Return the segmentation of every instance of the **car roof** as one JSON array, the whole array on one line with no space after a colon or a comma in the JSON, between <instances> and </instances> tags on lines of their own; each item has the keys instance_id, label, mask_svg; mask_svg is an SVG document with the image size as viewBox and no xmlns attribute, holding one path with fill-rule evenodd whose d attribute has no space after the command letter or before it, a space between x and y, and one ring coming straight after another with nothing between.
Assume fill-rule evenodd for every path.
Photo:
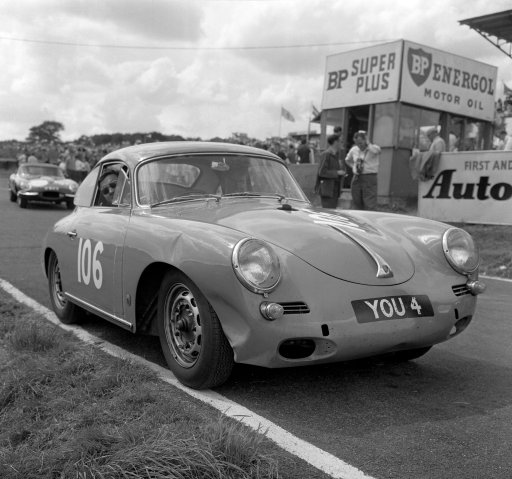
<instances>
[{"instance_id":1,"label":"car roof","mask_svg":"<svg viewBox=\"0 0 512 479\"><path fill-rule=\"evenodd\" d=\"M116 150L111 152L102 158L100 162L112 160L122 160L132 167L144 160L161 156L180 154L237 154L265 156L270 159L277 160L284 163L278 156L265 150L259 148L229 143L192 141L170 141L168 142L160 142L140 144Z\"/></svg>"}]
</instances>

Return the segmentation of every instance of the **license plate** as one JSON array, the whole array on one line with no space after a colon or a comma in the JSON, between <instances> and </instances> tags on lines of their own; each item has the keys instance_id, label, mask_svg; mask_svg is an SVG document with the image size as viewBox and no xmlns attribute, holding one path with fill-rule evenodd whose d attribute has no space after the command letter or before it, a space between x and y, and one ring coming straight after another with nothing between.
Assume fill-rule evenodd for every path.
<instances>
[{"instance_id":1,"label":"license plate","mask_svg":"<svg viewBox=\"0 0 512 479\"><path fill-rule=\"evenodd\" d=\"M434 312L430 301L427 295L406 295L402 296L393 296L360 300L351 301L358 323L363 323L387 320L428 317L434 316Z\"/></svg>"}]
</instances>

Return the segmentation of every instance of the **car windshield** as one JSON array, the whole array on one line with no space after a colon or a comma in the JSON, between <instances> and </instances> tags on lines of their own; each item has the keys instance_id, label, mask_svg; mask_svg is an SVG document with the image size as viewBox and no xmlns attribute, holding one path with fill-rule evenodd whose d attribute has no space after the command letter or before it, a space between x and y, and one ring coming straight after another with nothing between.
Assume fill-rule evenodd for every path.
<instances>
[{"instance_id":1,"label":"car windshield","mask_svg":"<svg viewBox=\"0 0 512 479\"><path fill-rule=\"evenodd\" d=\"M62 171L59 167L52 165L25 165L20 168L20 176L25 177L31 177L46 176L59 177L64 178L64 175Z\"/></svg>"},{"instance_id":2,"label":"car windshield","mask_svg":"<svg viewBox=\"0 0 512 479\"><path fill-rule=\"evenodd\" d=\"M154 205L175 201L180 201L214 196L219 197L232 196L248 197L267 196L304 201L308 200L289 171L280 161L262 157L246 155L224 155L188 155L158 159L145 163L139 168L137 178L138 202L143 205Z\"/></svg>"}]
</instances>

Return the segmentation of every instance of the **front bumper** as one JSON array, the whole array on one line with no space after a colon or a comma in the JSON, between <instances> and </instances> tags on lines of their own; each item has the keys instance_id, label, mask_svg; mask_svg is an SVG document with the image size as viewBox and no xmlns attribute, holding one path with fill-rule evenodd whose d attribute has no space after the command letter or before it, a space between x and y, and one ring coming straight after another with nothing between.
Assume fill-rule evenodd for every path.
<instances>
[{"instance_id":1,"label":"front bumper","mask_svg":"<svg viewBox=\"0 0 512 479\"><path fill-rule=\"evenodd\" d=\"M26 191L19 191L18 196L22 197L29 201L45 202L56 203L67 201L73 201L75 194L70 192L50 191L32 191L28 190Z\"/></svg>"},{"instance_id":2,"label":"front bumper","mask_svg":"<svg viewBox=\"0 0 512 479\"><path fill-rule=\"evenodd\" d=\"M235 312L224 303L214 304L225 332L233 349L237 362L269 367L284 367L341 361L373 356L395 351L420 348L442 342L462 332L472 320L476 307L476 295L472 294L467 278L448 268L425 272L417 271L411 280L395 286L370 286L351 283L331 277L307 265L289 265L283 269L284 276L279 286L267 298L240 289L243 302ZM361 323L357 321L351 301L409 295L427 295L433 307L433 316L367 322ZM273 321L265 320L259 309L262 302L297 305L288 313ZM291 339L296 341L299 349L307 342L315 344L313 348L305 348L306 357L296 357L295 353L288 354Z\"/></svg>"}]
</instances>

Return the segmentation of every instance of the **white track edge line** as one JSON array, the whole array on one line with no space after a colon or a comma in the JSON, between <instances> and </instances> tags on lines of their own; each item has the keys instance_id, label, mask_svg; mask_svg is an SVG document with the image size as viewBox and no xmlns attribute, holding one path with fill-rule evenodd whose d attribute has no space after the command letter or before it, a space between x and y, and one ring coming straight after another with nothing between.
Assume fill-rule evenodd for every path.
<instances>
[{"instance_id":1,"label":"white track edge line","mask_svg":"<svg viewBox=\"0 0 512 479\"><path fill-rule=\"evenodd\" d=\"M263 434L276 443L279 447L296 456L335 479L375 479L331 454L295 436L262 416L256 414L250 410L211 390L194 390L182 385L169 370L122 349L89 333L79 327L62 324L53 312L26 295L11 284L0 278L0 287L15 299L42 315L49 321L67 331L71 332L84 342L100 348L112 356L128 359L148 367L152 370L164 381L191 396L215 408L225 415L234 419L246 425L257 432Z\"/></svg>"},{"instance_id":2,"label":"white track edge line","mask_svg":"<svg viewBox=\"0 0 512 479\"><path fill-rule=\"evenodd\" d=\"M494 280L508 282L512 282L512 279L499 277L483 275L478 276L481 278L482 278Z\"/></svg>"}]
</instances>

